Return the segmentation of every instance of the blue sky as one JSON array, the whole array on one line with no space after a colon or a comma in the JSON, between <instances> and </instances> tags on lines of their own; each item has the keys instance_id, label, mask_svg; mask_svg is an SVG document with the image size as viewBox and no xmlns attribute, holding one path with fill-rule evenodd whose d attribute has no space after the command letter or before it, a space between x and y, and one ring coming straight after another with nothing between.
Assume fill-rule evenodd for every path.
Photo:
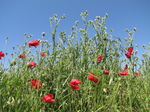
<instances>
[{"instance_id":1,"label":"blue sky","mask_svg":"<svg viewBox=\"0 0 150 112\"><path fill-rule=\"evenodd\" d=\"M0 40L1 44L0 45L0 51L4 51L5 39L7 37L9 38L8 41L6 52L10 54L13 52L12 48L18 44L23 46L24 38L23 34L25 33L33 35L32 40L41 39L41 33L45 31L47 35L44 39L51 41L50 31L49 18L56 14L60 16L64 14L66 15L66 19L61 22L59 27L61 30L70 31L71 26L73 26L76 20L81 20L80 13L88 10L89 14L88 20L95 19L95 16L99 16L103 17L107 12L109 16L106 20L106 26L109 30L111 27L114 31L114 35L118 36L122 39L127 37L126 29L132 30L135 26L137 28L137 32L135 34L134 39L134 44L138 44L140 46L145 43L147 46L150 41L150 34L149 36L150 28L150 0L0 0ZM142 47L139 47L139 50L141 53Z\"/></svg>"}]
</instances>

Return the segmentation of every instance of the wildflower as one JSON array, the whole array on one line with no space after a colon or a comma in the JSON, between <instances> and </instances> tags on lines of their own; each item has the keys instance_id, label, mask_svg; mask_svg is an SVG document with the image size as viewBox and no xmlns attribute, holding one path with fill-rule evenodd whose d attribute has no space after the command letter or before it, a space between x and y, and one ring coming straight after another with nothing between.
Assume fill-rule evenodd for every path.
<instances>
[{"instance_id":1,"label":"wildflower","mask_svg":"<svg viewBox=\"0 0 150 112\"><path fill-rule=\"evenodd\" d=\"M42 32L42 36L45 36L46 35L45 32Z\"/></svg>"},{"instance_id":2,"label":"wildflower","mask_svg":"<svg viewBox=\"0 0 150 112\"><path fill-rule=\"evenodd\" d=\"M142 76L142 73L138 72L135 72L135 75L138 76Z\"/></svg>"},{"instance_id":3,"label":"wildflower","mask_svg":"<svg viewBox=\"0 0 150 112\"><path fill-rule=\"evenodd\" d=\"M131 58L131 55L133 55L129 52L125 53L125 54L127 58Z\"/></svg>"},{"instance_id":4,"label":"wildflower","mask_svg":"<svg viewBox=\"0 0 150 112\"><path fill-rule=\"evenodd\" d=\"M127 70L129 69L129 66L126 64L124 69Z\"/></svg>"},{"instance_id":5,"label":"wildflower","mask_svg":"<svg viewBox=\"0 0 150 112\"><path fill-rule=\"evenodd\" d=\"M29 66L32 70L32 67L34 67L38 65L35 63L36 62L30 61Z\"/></svg>"},{"instance_id":6,"label":"wildflower","mask_svg":"<svg viewBox=\"0 0 150 112\"><path fill-rule=\"evenodd\" d=\"M137 30L134 26L134 30L136 33Z\"/></svg>"},{"instance_id":7,"label":"wildflower","mask_svg":"<svg viewBox=\"0 0 150 112\"><path fill-rule=\"evenodd\" d=\"M129 73L124 71L119 71L121 72L117 75L129 75Z\"/></svg>"},{"instance_id":8,"label":"wildflower","mask_svg":"<svg viewBox=\"0 0 150 112\"><path fill-rule=\"evenodd\" d=\"M3 58L4 56L4 54L1 50L0 53L0 60L2 56Z\"/></svg>"},{"instance_id":9,"label":"wildflower","mask_svg":"<svg viewBox=\"0 0 150 112\"><path fill-rule=\"evenodd\" d=\"M40 44L38 40L32 40L34 41L29 41L28 44L29 47L34 46L35 47L39 45Z\"/></svg>"},{"instance_id":10,"label":"wildflower","mask_svg":"<svg viewBox=\"0 0 150 112\"><path fill-rule=\"evenodd\" d=\"M94 76L94 73L89 73L88 78L90 80L91 80L96 83L98 82L98 79L96 77L92 77Z\"/></svg>"},{"instance_id":11,"label":"wildflower","mask_svg":"<svg viewBox=\"0 0 150 112\"><path fill-rule=\"evenodd\" d=\"M77 85L83 82L81 81L76 79L72 79L70 82L70 85L74 91L75 90L79 89L81 88Z\"/></svg>"},{"instance_id":12,"label":"wildflower","mask_svg":"<svg viewBox=\"0 0 150 112\"><path fill-rule=\"evenodd\" d=\"M34 80L29 80L30 83L31 81L32 87L36 90L37 90L42 87L42 83L41 85L40 80L36 79L32 79Z\"/></svg>"},{"instance_id":13,"label":"wildflower","mask_svg":"<svg viewBox=\"0 0 150 112\"><path fill-rule=\"evenodd\" d=\"M41 52L41 56L43 57L47 54L45 52Z\"/></svg>"},{"instance_id":14,"label":"wildflower","mask_svg":"<svg viewBox=\"0 0 150 112\"><path fill-rule=\"evenodd\" d=\"M106 68L103 72L104 74L109 75L109 70L107 69Z\"/></svg>"},{"instance_id":15,"label":"wildflower","mask_svg":"<svg viewBox=\"0 0 150 112\"><path fill-rule=\"evenodd\" d=\"M31 61L30 62L30 66L37 66L37 64L35 62Z\"/></svg>"},{"instance_id":16,"label":"wildflower","mask_svg":"<svg viewBox=\"0 0 150 112\"><path fill-rule=\"evenodd\" d=\"M133 47L129 47L127 50L129 51L126 53L125 54L127 58L131 58L131 56L133 53Z\"/></svg>"},{"instance_id":17,"label":"wildflower","mask_svg":"<svg viewBox=\"0 0 150 112\"><path fill-rule=\"evenodd\" d=\"M129 47L128 49L128 53L129 51L132 55L133 51L133 47Z\"/></svg>"},{"instance_id":18,"label":"wildflower","mask_svg":"<svg viewBox=\"0 0 150 112\"><path fill-rule=\"evenodd\" d=\"M46 95L42 97L42 100L45 102L53 103L55 100L51 98L53 98L55 97L51 94L46 94Z\"/></svg>"},{"instance_id":19,"label":"wildflower","mask_svg":"<svg viewBox=\"0 0 150 112\"><path fill-rule=\"evenodd\" d=\"M25 58L27 57L23 54L21 54L20 53L19 58Z\"/></svg>"},{"instance_id":20,"label":"wildflower","mask_svg":"<svg viewBox=\"0 0 150 112\"><path fill-rule=\"evenodd\" d=\"M97 63L100 63L102 59L103 56L98 56L97 59Z\"/></svg>"}]
</instances>

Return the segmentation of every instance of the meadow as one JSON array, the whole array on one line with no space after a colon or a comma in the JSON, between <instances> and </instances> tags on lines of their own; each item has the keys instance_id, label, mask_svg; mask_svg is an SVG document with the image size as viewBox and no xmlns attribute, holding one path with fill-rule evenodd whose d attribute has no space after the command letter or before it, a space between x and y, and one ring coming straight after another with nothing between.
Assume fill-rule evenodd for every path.
<instances>
[{"instance_id":1,"label":"meadow","mask_svg":"<svg viewBox=\"0 0 150 112\"><path fill-rule=\"evenodd\" d=\"M134 34L136 31L136 27L131 31L127 29L127 38L123 41L118 37L113 35L113 29L108 29L105 25L105 21L108 16L107 13L104 17L96 16L94 20L87 20L88 14L87 11L80 14L82 21L75 21L75 25L71 27L69 36L63 29L59 33L57 29L61 20L66 18L64 15L59 18L55 13L50 19L51 36L52 44L45 40L46 34L47 33L43 32L40 39L36 40L32 40L32 35L24 34L25 40L23 46L16 46L16 51L11 54L11 60L9 66L5 69L3 61L7 55L4 51L0 51L0 112L72 112L150 112L150 63L149 56L150 54L148 46L143 46L145 50L142 57L138 57L137 54L138 45L133 45L134 38ZM95 34L92 38L90 32L94 32ZM84 28L78 27L80 22Z\"/></svg>"}]
</instances>

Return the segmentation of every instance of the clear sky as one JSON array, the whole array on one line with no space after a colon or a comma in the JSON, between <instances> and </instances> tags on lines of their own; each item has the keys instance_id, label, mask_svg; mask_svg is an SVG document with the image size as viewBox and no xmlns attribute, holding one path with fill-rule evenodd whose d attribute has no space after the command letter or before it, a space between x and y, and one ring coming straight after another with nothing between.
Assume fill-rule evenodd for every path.
<instances>
[{"instance_id":1,"label":"clear sky","mask_svg":"<svg viewBox=\"0 0 150 112\"><path fill-rule=\"evenodd\" d=\"M64 14L66 15L66 19L61 21L59 28L64 31L70 31L70 29L74 24L75 20L81 20L80 13L88 10L89 14L88 20L95 19L95 16L99 16L103 17L107 12L109 16L106 20L106 26L109 30L111 27L114 31L114 35L118 36L122 39L127 37L126 29L132 30L135 26L137 28L137 32L135 34L134 39L134 44L138 44L140 46L145 43L147 46L150 41L150 0L0 0L0 51L4 51L5 39L7 37L9 38L8 41L6 52L10 54L13 52L12 47L16 46L17 44L22 45L24 41L24 37L23 34L25 33L33 35L32 40L41 39L41 33L45 31L47 35L44 39L51 41L50 31L49 18L56 14L60 16ZM143 48L139 48L140 52Z\"/></svg>"}]
</instances>

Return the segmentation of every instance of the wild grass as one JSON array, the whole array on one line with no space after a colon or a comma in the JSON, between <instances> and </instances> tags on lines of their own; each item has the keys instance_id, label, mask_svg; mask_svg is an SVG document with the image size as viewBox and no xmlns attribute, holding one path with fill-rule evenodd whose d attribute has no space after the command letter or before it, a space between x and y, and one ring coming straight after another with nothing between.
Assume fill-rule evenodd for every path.
<instances>
[{"instance_id":1,"label":"wild grass","mask_svg":"<svg viewBox=\"0 0 150 112\"><path fill-rule=\"evenodd\" d=\"M108 16L108 13L103 17L98 16L93 20L87 20L88 12L81 13L83 28L79 28L78 24L81 21L76 21L74 26L71 29L70 36L64 31L57 32L60 20L65 18L65 16L58 18L56 14L50 18L52 44L45 40L46 34L42 32L42 37L39 41L40 45L28 47L28 42L32 40L32 35L24 34L25 41L23 46L17 46L19 51L12 53L12 59L9 67L5 68L1 65L5 64L1 62L0 77L0 111L3 112L76 112L150 112L150 67L149 69L150 62L148 52L149 54L149 47L144 46L146 50L142 58L138 58L136 49L138 48L132 43L134 34L136 31L136 27L132 31L126 30L128 37L125 41L125 46L123 46L121 39L113 35L113 29L108 30L105 24L105 20ZM74 91L70 85L70 80L75 79L82 81L79 85L79 89L75 90ZM54 95L54 102L52 103L43 101L42 99L45 94L50 94ZM125 54L129 47L133 47L133 52L130 59L125 56ZM94 73L94 77L98 79L97 84L88 78L89 73ZM42 88L36 82L35 86L28 80L38 79L42 85ZM122 71L129 73L129 75L117 75ZM109 69L109 75L106 75L102 70ZM31 67L30 63L31 61L36 62L35 66ZM103 56L99 63L97 60L98 56ZM26 58L19 58L20 54L24 54ZM90 38L91 32L95 34L94 36ZM41 52L45 52L45 56L41 56ZM135 72L140 72L140 75L136 75ZM125 69L126 64L129 68ZM1 56L2 60L5 58ZM37 89L34 89L36 85Z\"/></svg>"}]
</instances>

